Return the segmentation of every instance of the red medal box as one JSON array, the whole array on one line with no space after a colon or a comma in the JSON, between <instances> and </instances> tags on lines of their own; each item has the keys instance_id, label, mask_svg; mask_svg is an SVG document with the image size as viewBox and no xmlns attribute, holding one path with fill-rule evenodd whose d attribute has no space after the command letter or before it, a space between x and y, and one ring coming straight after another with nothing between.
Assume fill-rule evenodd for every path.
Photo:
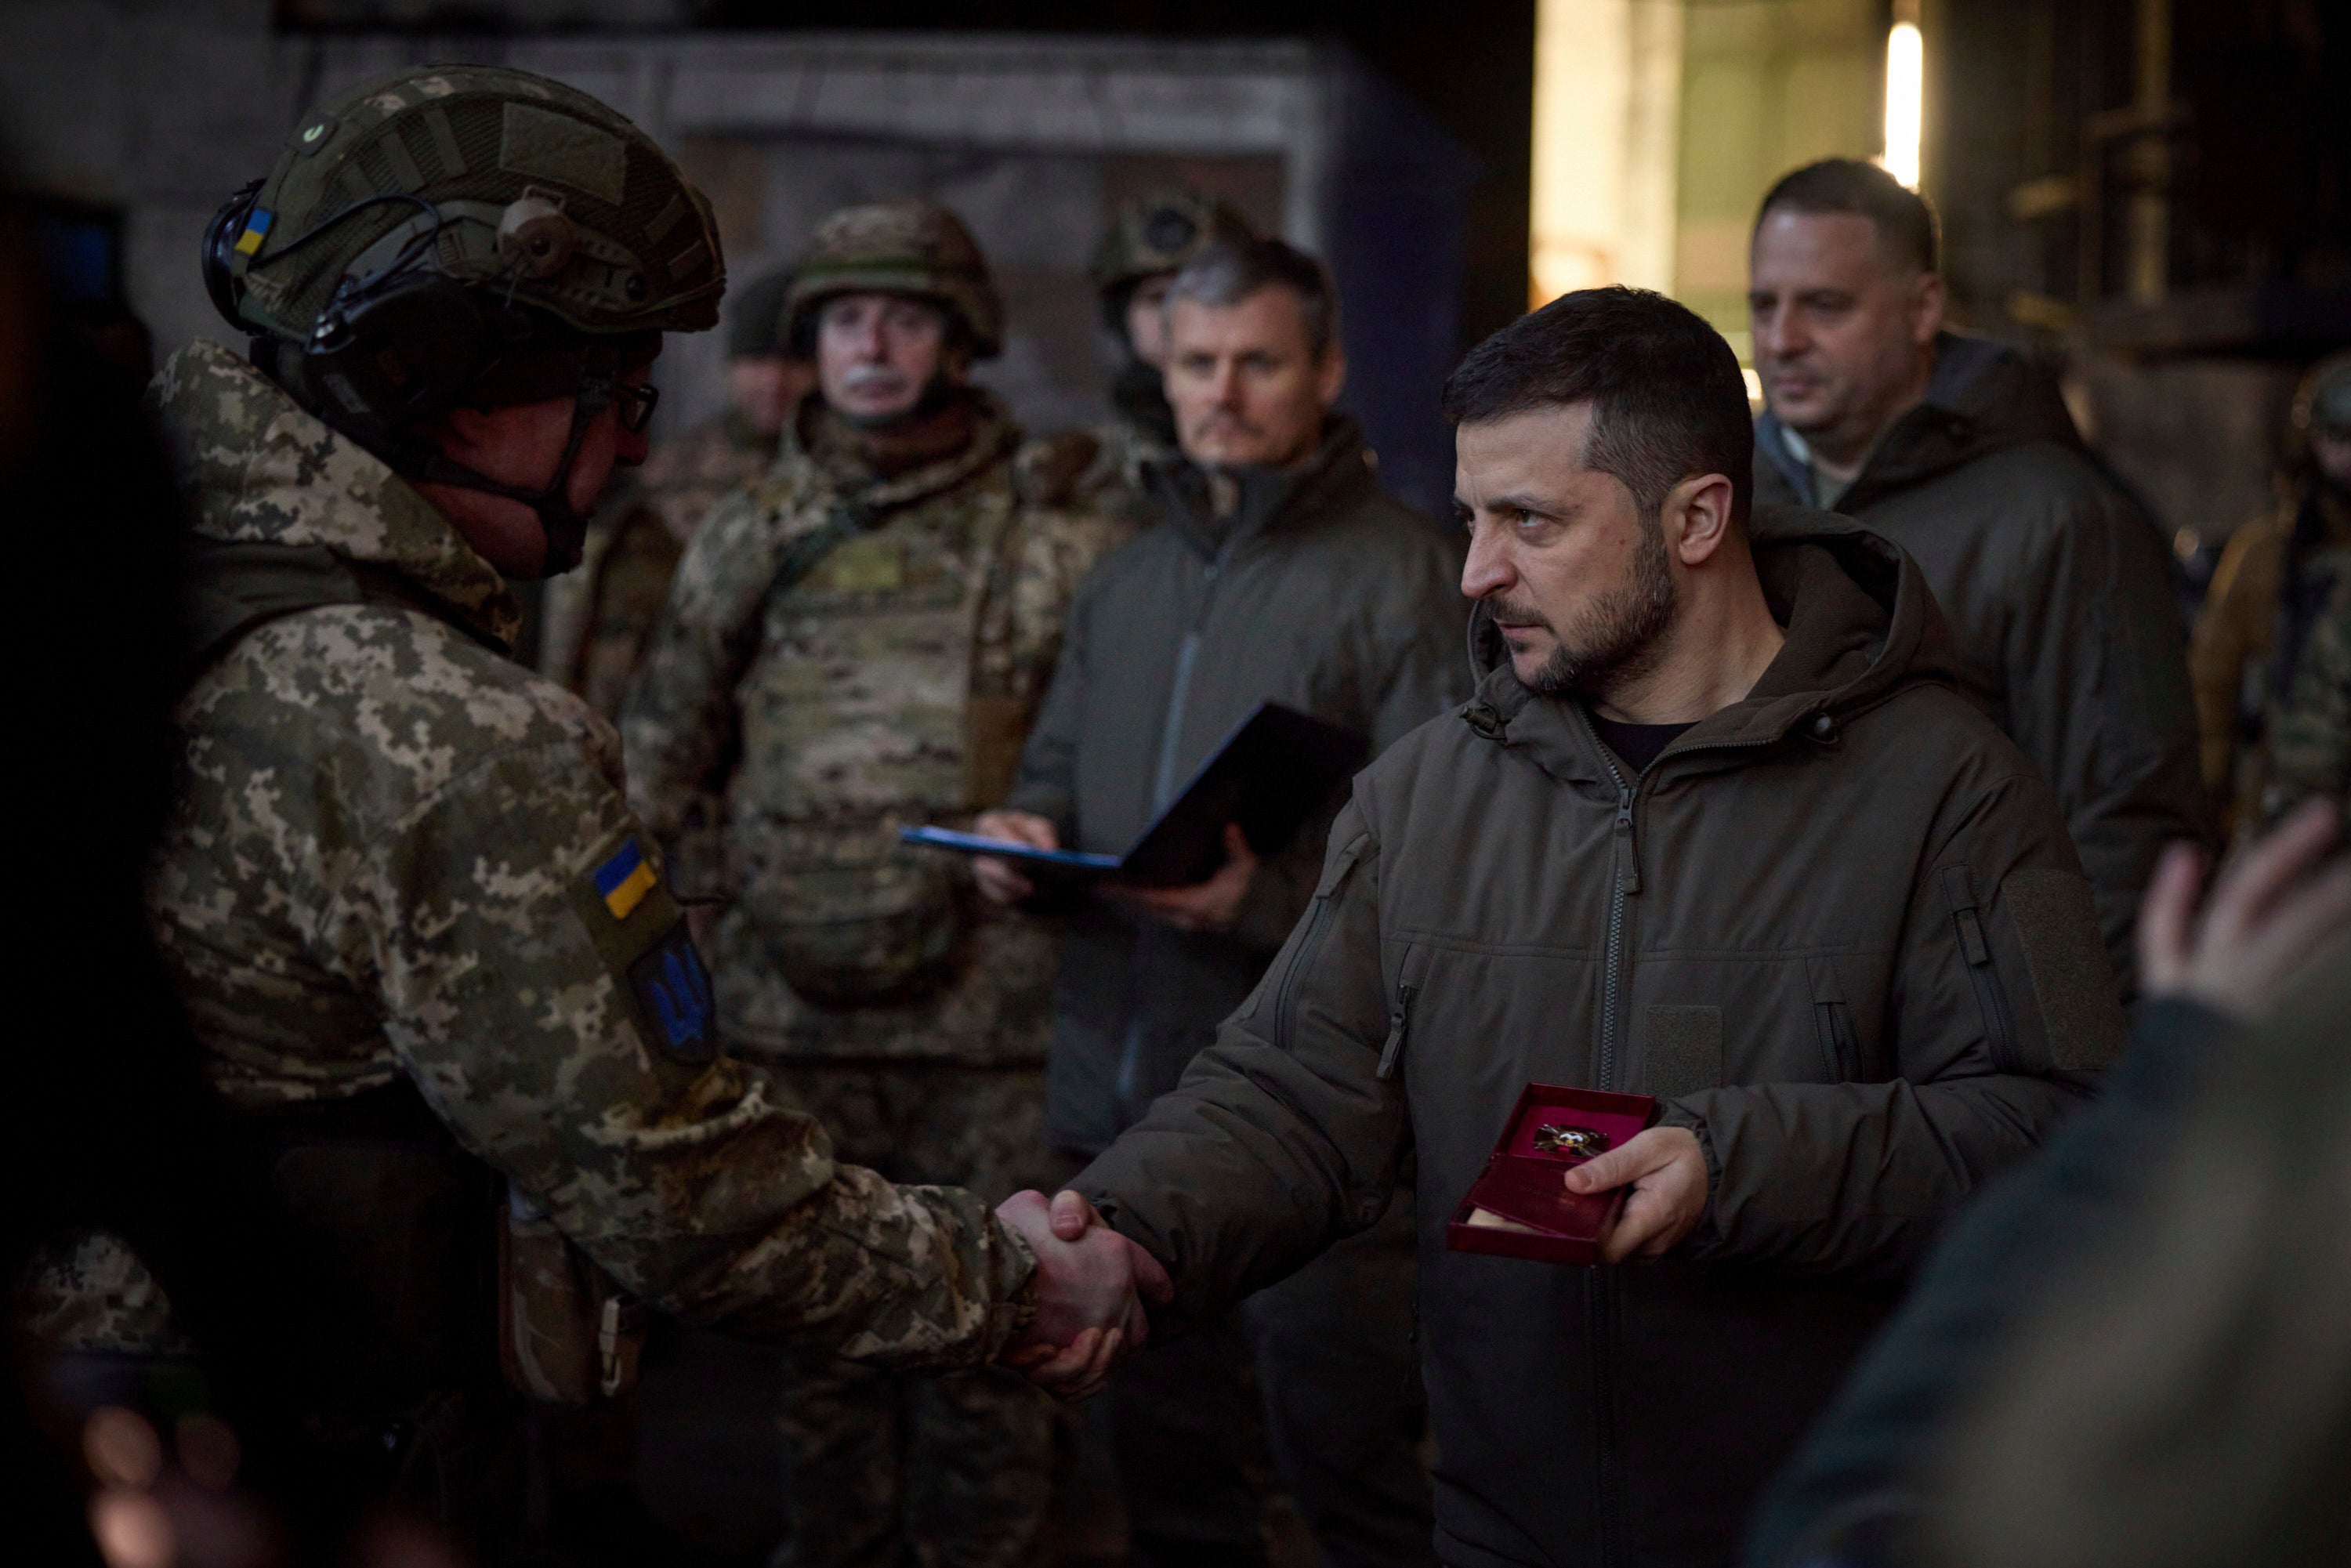
<instances>
[{"instance_id":1,"label":"red medal box","mask_svg":"<svg viewBox=\"0 0 2351 1568\"><path fill-rule=\"evenodd\" d=\"M1564 1173L1600 1153L1620 1145L1652 1124L1658 1109L1653 1097L1531 1083L1525 1088L1484 1170L1464 1197L1447 1228L1447 1249L1582 1266L1597 1262L1599 1239L1625 1198L1625 1187L1588 1196L1571 1192L1564 1184Z\"/></svg>"}]
</instances>

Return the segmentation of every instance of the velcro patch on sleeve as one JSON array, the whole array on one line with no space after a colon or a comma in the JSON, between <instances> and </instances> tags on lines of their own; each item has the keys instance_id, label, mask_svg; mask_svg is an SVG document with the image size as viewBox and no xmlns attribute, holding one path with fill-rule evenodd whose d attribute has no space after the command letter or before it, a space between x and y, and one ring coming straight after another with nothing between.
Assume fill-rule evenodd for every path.
<instances>
[{"instance_id":1,"label":"velcro patch on sleeve","mask_svg":"<svg viewBox=\"0 0 2351 1568\"><path fill-rule=\"evenodd\" d=\"M2045 1028L2052 1063L2064 1071L2085 1071L2107 1067L2120 1053L2126 1029L2117 995L2117 984L2103 937L2089 883L2078 873L2055 868L2014 870L2002 883L2001 893L2015 926Z\"/></svg>"},{"instance_id":2,"label":"velcro patch on sleeve","mask_svg":"<svg viewBox=\"0 0 2351 1568\"><path fill-rule=\"evenodd\" d=\"M636 831L618 833L588 860L589 870L573 883L572 905L608 975L634 1001L638 1024L649 1045L672 1059L689 1063L708 1062L718 1051L718 1034L709 975L695 948L684 913L670 893Z\"/></svg>"},{"instance_id":3,"label":"velcro patch on sleeve","mask_svg":"<svg viewBox=\"0 0 2351 1568\"><path fill-rule=\"evenodd\" d=\"M716 1012L710 977L692 941L687 924L681 917L661 941L629 967L629 979L639 1004L661 1047L674 1059L695 1063L711 1061L717 1052Z\"/></svg>"}]
</instances>

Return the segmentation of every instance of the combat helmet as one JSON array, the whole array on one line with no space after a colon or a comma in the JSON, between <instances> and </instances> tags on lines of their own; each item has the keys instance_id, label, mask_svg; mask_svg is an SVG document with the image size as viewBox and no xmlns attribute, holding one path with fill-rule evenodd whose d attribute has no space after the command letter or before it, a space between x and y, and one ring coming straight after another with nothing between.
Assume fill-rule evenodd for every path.
<instances>
[{"instance_id":1,"label":"combat helmet","mask_svg":"<svg viewBox=\"0 0 2351 1568\"><path fill-rule=\"evenodd\" d=\"M569 475L589 424L612 399L619 374L653 356L661 332L714 327L726 278L719 239L709 204L653 141L611 107L559 82L505 67L441 66L406 68L363 83L302 119L269 173L238 192L207 226L201 255L207 290L225 318L255 338L255 360L309 409L408 476L505 495L532 506L549 532L549 562L557 570L576 561L585 525L568 499ZM549 490L533 492L491 480L448 459L414 427L456 405L497 406L569 395L578 396L569 447Z\"/></svg>"},{"instance_id":2,"label":"combat helmet","mask_svg":"<svg viewBox=\"0 0 2351 1568\"><path fill-rule=\"evenodd\" d=\"M2292 419L2296 434L2305 441L2315 431L2339 435L2351 435L2351 351L2341 351L2323 359L2305 374L2298 387L2292 406Z\"/></svg>"},{"instance_id":3,"label":"combat helmet","mask_svg":"<svg viewBox=\"0 0 2351 1568\"><path fill-rule=\"evenodd\" d=\"M804 347L812 341L815 312L824 300L844 293L871 291L902 294L935 301L950 311L968 336L975 359L991 358L1002 350L1003 310L983 254L964 224L950 210L927 200L912 199L849 207L834 213L820 223L798 265L783 309L787 341Z\"/></svg>"},{"instance_id":4,"label":"combat helmet","mask_svg":"<svg viewBox=\"0 0 2351 1568\"><path fill-rule=\"evenodd\" d=\"M784 332L784 308L795 274L788 265L764 272L736 291L728 305L726 351L730 359L789 353L789 340Z\"/></svg>"},{"instance_id":5,"label":"combat helmet","mask_svg":"<svg viewBox=\"0 0 2351 1568\"><path fill-rule=\"evenodd\" d=\"M1223 199L1183 188L1166 188L1147 193L1121 205L1098 246L1092 268L1097 288L1109 298L1147 277L1176 271L1219 239L1246 240L1256 236L1246 217Z\"/></svg>"}]
</instances>

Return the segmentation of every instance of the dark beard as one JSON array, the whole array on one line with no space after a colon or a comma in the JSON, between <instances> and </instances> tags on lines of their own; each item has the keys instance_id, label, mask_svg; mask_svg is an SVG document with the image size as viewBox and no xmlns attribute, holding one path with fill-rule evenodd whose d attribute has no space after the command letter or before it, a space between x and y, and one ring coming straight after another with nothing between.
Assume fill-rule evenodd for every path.
<instances>
[{"instance_id":1,"label":"dark beard","mask_svg":"<svg viewBox=\"0 0 2351 1568\"><path fill-rule=\"evenodd\" d=\"M1598 600L1568 629L1552 628L1558 642L1553 653L1529 684L1537 694L1552 697L1576 695L1603 700L1654 670L1664 656L1675 603L1675 589L1660 527L1653 522L1643 529L1627 583Z\"/></svg>"}]
</instances>

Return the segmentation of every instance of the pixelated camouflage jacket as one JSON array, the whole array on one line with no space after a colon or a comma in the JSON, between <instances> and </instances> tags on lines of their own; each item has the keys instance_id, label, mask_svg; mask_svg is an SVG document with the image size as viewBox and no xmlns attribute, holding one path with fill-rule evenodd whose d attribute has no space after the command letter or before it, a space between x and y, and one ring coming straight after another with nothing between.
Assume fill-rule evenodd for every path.
<instances>
[{"instance_id":1,"label":"pixelated camouflage jacket","mask_svg":"<svg viewBox=\"0 0 2351 1568\"><path fill-rule=\"evenodd\" d=\"M2270 777L2262 806L2270 821L2315 794L2331 797L2340 803L2351 795L2351 548L2339 548L2314 555L2313 572L2325 572L2333 584L2328 601L2309 629L2286 695L2276 706L2266 739L2270 753Z\"/></svg>"},{"instance_id":2,"label":"pixelated camouflage jacket","mask_svg":"<svg viewBox=\"0 0 2351 1568\"><path fill-rule=\"evenodd\" d=\"M705 516L726 496L758 480L774 463L780 442L752 428L733 412L656 446L588 536L581 567L547 583L542 603L540 668L606 718L614 721L663 609L682 550Z\"/></svg>"},{"instance_id":3,"label":"pixelated camouflage jacket","mask_svg":"<svg viewBox=\"0 0 2351 1568\"><path fill-rule=\"evenodd\" d=\"M804 403L774 470L712 511L687 549L622 724L635 804L668 850L680 891L726 902L712 952L718 994L738 1046L779 1058L940 1058L1002 1065L1044 1060L1059 932L1045 919L980 901L961 857L904 846L898 831L910 824L960 823L1003 798L1060 649L1068 603L1088 569L1128 533L1115 518L1061 507L1029 483L1039 465L994 400L977 393L972 435L957 451L887 477L875 473L820 401Z\"/></svg>"},{"instance_id":4,"label":"pixelated camouflage jacket","mask_svg":"<svg viewBox=\"0 0 2351 1568\"><path fill-rule=\"evenodd\" d=\"M396 571L446 615L371 603L308 610L251 631L195 682L177 716L187 745L182 795L157 854L149 899L153 930L218 1089L245 1107L351 1095L405 1074L448 1128L628 1291L692 1321L889 1364L970 1364L993 1356L1026 1319L1031 1253L972 1196L951 1188L893 1186L868 1170L835 1164L823 1129L784 1106L765 1074L722 1053L677 1048L631 969L683 940L680 913L654 873L613 881L652 841L624 804L616 736L576 700L467 634L512 632L516 604L501 579L410 486L308 414L227 350L200 341L173 357L157 381L162 421L203 537L316 547Z\"/></svg>"}]
</instances>

